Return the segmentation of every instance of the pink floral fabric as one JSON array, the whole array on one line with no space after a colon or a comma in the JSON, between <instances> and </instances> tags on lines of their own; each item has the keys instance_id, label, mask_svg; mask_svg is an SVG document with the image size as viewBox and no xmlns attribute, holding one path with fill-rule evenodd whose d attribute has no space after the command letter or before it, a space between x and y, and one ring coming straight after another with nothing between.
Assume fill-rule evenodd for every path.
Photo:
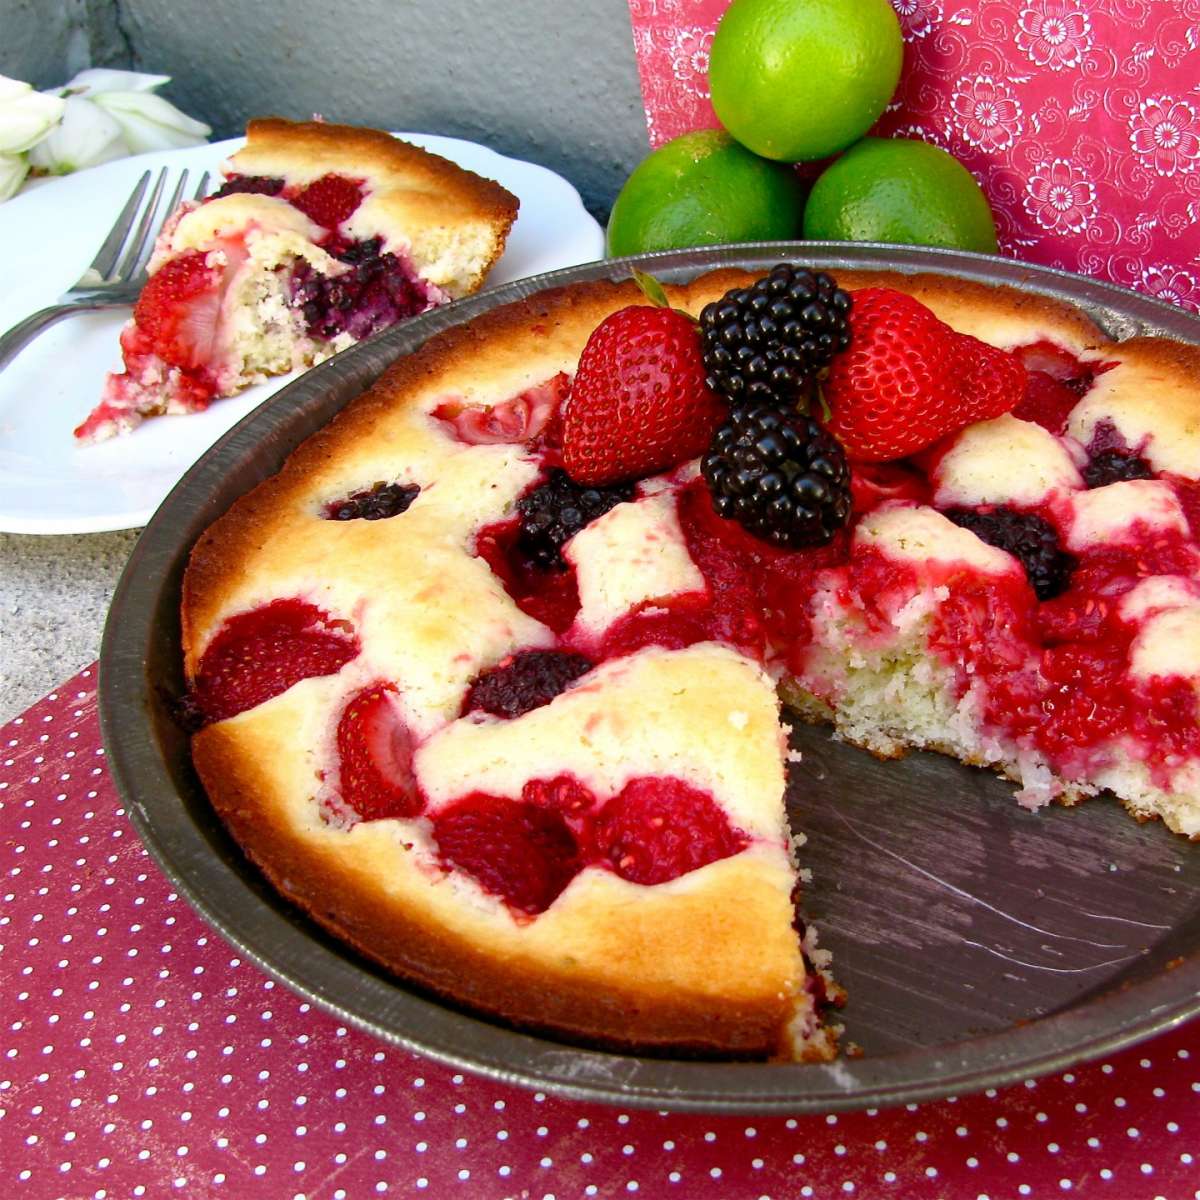
<instances>
[{"instance_id":1,"label":"pink floral fabric","mask_svg":"<svg viewBox=\"0 0 1200 1200\"><path fill-rule=\"evenodd\" d=\"M1107 279L1200 311L1200 0L892 0L906 37L905 66L896 96L873 133L927 139L954 154L975 174L993 203L1003 254ZM729 0L629 0L651 146L692 129L717 125L706 84L713 32Z\"/></svg>"}]
</instances>

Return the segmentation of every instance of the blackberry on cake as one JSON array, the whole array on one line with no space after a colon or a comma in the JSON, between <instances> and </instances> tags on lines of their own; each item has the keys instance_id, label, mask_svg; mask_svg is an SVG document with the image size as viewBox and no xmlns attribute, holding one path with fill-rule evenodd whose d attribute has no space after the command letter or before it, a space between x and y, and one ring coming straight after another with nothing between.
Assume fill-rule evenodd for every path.
<instances>
[{"instance_id":1,"label":"blackberry on cake","mask_svg":"<svg viewBox=\"0 0 1200 1200\"><path fill-rule=\"evenodd\" d=\"M815 546L827 544L849 520L852 504L849 469L841 445L813 420L766 406L736 407L729 422L720 429L701 461L701 470L713 498L713 506L720 516L738 521L748 531L777 546Z\"/></svg>"},{"instance_id":2,"label":"blackberry on cake","mask_svg":"<svg viewBox=\"0 0 1200 1200\"><path fill-rule=\"evenodd\" d=\"M80 441L90 442L129 432L148 416L194 412L267 378L313 364L409 316L477 291L501 254L517 212L518 200L496 183L380 131L323 123L260 119L249 122L246 145L225 164L226 182L204 201L183 203L166 221L149 264L150 277L120 338L123 370L109 374L101 401L74 432Z\"/></svg>"},{"instance_id":3,"label":"blackberry on cake","mask_svg":"<svg viewBox=\"0 0 1200 1200\"><path fill-rule=\"evenodd\" d=\"M577 484L562 468L551 468L548 480L519 499L516 505L521 517L517 545L533 564L543 569L562 569L565 565L561 555L561 548L586 526L621 502L632 499L633 487L629 483L598 487Z\"/></svg>"},{"instance_id":4,"label":"blackberry on cake","mask_svg":"<svg viewBox=\"0 0 1200 1200\"><path fill-rule=\"evenodd\" d=\"M708 386L735 405L768 404L782 408L794 407L805 394L805 385L849 346L851 297L829 275L782 262L748 287L735 288L702 309L699 316Z\"/></svg>"}]
</instances>

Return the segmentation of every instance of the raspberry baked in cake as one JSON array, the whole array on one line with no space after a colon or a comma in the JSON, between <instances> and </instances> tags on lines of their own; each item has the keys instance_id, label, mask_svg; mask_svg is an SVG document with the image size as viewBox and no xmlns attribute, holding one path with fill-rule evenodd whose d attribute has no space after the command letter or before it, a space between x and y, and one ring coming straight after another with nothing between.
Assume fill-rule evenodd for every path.
<instances>
[{"instance_id":1,"label":"raspberry baked in cake","mask_svg":"<svg viewBox=\"0 0 1200 1200\"><path fill-rule=\"evenodd\" d=\"M89 442L128 432L149 415L195 412L252 384L315 363L403 319L478 290L502 252L519 204L504 188L445 159L379 131L323 123L262 119L249 122L246 144L225 164L223 185L203 201L183 203L167 220L149 264L150 277L120 338L124 369L109 376L100 403L74 433Z\"/></svg>"},{"instance_id":2,"label":"raspberry baked in cake","mask_svg":"<svg viewBox=\"0 0 1200 1200\"><path fill-rule=\"evenodd\" d=\"M820 720L879 756L931 747L1012 776L1027 807L1113 790L1133 813L1200 836L1200 556L1199 551L1200 349L1150 338L1114 344L1083 313L1038 296L941 277L846 272L837 279L783 264L761 279L728 269L667 290L655 305L633 284L597 283L542 293L453 329L404 359L207 531L195 548L184 583L183 640L198 772L222 820L276 887L340 937L410 982L508 1023L589 1044L673 1054L814 1061L836 1051L828 1009L842 998L795 909L803 867L783 806L789 719Z\"/></svg>"}]
</instances>

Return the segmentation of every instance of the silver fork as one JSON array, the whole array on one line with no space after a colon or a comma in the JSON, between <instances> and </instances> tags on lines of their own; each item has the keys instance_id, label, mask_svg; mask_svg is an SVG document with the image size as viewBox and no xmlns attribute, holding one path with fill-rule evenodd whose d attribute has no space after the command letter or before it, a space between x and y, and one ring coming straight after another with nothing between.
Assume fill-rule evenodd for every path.
<instances>
[{"instance_id":1,"label":"silver fork","mask_svg":"<svg viewBox=\"0 0 1200 1200\"><path fill-rule=\"evenodd\" d=\"M32 314L0 337L0 369L5 366L27 344L43 330L63 317L75 312L130 305L136 300L147 278L146 267L156 238L167 216L175 210L184 194L190 174L186 169L182 171L164 209L159 211L169 172L164 166L160 171L147 199L143 202L150 184L151 171L144 172L90 266L75 284L62 295L55 304ZM209 173L204 172L194 193L195 200L203 198L208 189Z\"/></svg>"}]
</instances>

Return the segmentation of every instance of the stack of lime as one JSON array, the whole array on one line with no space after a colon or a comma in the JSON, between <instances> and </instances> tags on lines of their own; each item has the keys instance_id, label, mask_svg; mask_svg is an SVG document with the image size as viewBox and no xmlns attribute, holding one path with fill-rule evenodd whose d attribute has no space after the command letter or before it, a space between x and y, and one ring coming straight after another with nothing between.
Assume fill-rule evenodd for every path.
<instances>
[{"instance_id":1,"label":"stack of lime","mask_svg":"<svg viewBox=\"0 0 1200 1200\"><path fill-rule=\"evenodd\" d=\"M684 134L653 151L631 174L614 204L608 229L608 253L616 255L728 242L805 238L933 245L992 253L998 248L994 220L986 198L969 171L942 149L917 139L884 139L864 136L895 94L903 59L903 41L897 18L889 0L733 0L718 26L711 51L709 77L713 106L724 128ZM838 155L818 176L805 203L800 178L791 164L822 160Z\"/></svg>"}]
</instances>

